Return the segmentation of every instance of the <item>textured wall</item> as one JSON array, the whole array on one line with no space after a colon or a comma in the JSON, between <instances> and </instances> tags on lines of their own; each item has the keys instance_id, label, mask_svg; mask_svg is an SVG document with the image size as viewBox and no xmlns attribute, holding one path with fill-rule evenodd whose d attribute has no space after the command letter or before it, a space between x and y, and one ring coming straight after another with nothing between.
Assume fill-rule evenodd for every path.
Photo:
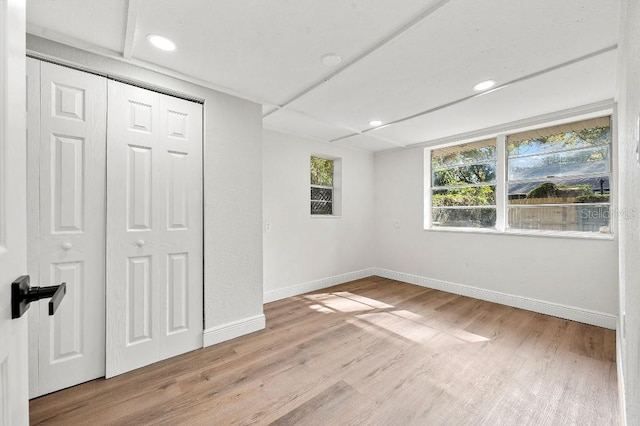
<instances>
[{"instance_id":1,"label":"textured wall","mask_svg":"<svg viewBox=\"0 0 640 426\"><path fill-rule=\"evenodd\" d=\"M318 280L359 271L373 266L373 154L366 152L347 149L324 143L271 131L264 131L264 220L269 222L270 230L264 232L264 289L268 299L272 300L271 294L292 294L280 290ZM312 154L342 158L342 217L310 217L309 159Z\"/></svg>"}]
</instances>

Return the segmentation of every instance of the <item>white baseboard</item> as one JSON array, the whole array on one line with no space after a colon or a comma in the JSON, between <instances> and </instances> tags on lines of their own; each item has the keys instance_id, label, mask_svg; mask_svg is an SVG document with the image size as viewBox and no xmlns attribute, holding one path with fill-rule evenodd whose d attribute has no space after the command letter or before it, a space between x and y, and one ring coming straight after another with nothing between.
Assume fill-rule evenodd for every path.
<instances>
[{"instance_id":1,"label":"white baseboard","mask_svg":"<svg viewBox=\"0 0 640 426\"><path fill-rule=\"evenodd\" d=\"M617 323L617 316L605 313L558 304L494 291L485 289L433 279L415 275L378 268L373 268L372 274L386 278L461 295L514 307L544 314L575 321L611 329L616 329Z\"/></svg>"},{"instance_id":2,"label":"white baseboard","mask_svg":"<svg viewBox=\"0 0 640 426\"><path fill-rule=\"evenodd\" d=\"M295 296L313 291L319 290L336 285L368 277L374 275L374 267L362 270L343 274L291 286L279 289L268 291L264 293L264 303L267 303Z\"/></svg>"},{"instance_id":3,"label":"white baseboard","mask_svg":"<svg viewBox=\"0 0 640 426\"><path fill-rule=\"evenodd\" d=\"M206 329L203 334L203 347L207 347L219 343L257 331L264 329L266 325L266 320L264 315L257 315L255 316L246 318L214 327Z\"/></svg>"},{"instance_id":4,"label":"white baseboard","mask_svg":"<svg viewBox=\"0 0 640 426\"><path fill-rule=\"evenodd\" d=\"M475 287L438 280L420 276L378 268L366 269L291 286L280 289L264 292L264 303L267 303L322 289L375 275L386 278L461 295L527 310L566 319L616 330L617 324L617 316L610 314L524 297Z\"/></svg>"}]
</instances>

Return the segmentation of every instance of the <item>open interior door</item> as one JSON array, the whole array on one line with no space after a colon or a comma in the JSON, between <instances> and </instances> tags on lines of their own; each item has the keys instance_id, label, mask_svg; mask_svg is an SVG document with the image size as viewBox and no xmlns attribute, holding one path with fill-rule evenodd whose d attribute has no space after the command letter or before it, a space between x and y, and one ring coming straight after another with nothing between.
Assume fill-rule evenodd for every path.
<instances>
[{"instance_id":1,"label":"open interior door","mask_svg":"<svg viewBox=\"0 0 640 426\"><path fill-rule=\"evenodd\" d=\"M28 386L27 317L12 319L11 298L11 283L26 272L26 165L25 46L25 0L0 0L0 198L0 425L28 425Z\"/></svg>"}]
</instances>

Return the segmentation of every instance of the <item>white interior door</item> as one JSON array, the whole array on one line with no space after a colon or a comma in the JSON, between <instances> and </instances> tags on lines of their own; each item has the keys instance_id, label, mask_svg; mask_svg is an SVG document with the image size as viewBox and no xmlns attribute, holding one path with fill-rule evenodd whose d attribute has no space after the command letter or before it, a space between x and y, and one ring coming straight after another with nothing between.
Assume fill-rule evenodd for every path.
<instances>
[{"instance_id":1,"label":"white interior door","mask_svg":"<svg viewBox=\"0 0 640 426\"><path fill-rule=\"evenodd\" d=\"M11 320L11 283L21 275L26 273L26 200L25 85L25 1L13 0L0 0L0 105L0 425L28 425L27 321L25 317Z\"/></svg>"},{"instance_id":2,"label":"white interior door","mask_svg":"<svg viewBox=\"0 0 640 426\"><path fill-rule=\"evenodd\" d=\"M106 376L110 377L202 346L202 296L203 292L202 247L202 105L174 98L114 81L108 82L107 203L107 353Z\"/></svg>"},{"instance_id":3,"label":"white interior door","mask_svg":"<svg viewBox=\"0 0 640 426\"><path fill-rule=\"evenodd\" d=\"M28 63L28 170L29 272L33 285L45 286L63 282L67 284L66 299L54 316L47 315L47 300L34 302L29 312L30 353L30 398L105 376L105 233L106 113L106 78L29 58Z\"/></svg>"}]
</instances>

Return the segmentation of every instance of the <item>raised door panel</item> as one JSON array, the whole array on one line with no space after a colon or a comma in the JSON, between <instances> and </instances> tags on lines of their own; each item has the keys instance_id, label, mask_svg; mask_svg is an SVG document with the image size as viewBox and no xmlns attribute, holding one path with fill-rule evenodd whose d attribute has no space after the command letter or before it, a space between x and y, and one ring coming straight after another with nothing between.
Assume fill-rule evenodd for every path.
<instances>
[{"instance_id":1,"label":"raised door panel","mask_svg":"<svg viewBox=\"0 0 640 426\"><path fill-rule=\"evenodd\" d=\"M103 376L105 369L105 300L104 296L105 218L106 78L43 62L40 66L40 126L37 141L29 135L30 151L28 162L31 169L38 167L39 183L29 183L29 193L37 193L37 197L29 197L29 215L37 215L37 220L30 219L30 223L38 223L36 234L29 237L30 273L39 280L32 285L46 286L67 282L67 294L54 317L47 315L47 300L34 303L32 309L40 312L29 317L38 323L38 347L30 349L38 353L37 367L32 364L31 369L38 372L37 389L30 389L31 397L41 395Z\"/></svg>"},{"instance_id":2,"label":"raised door panel","mask_svg":"<svg viewBox=\"0 0 640 426\"><path fill-rule=\"evenodd\" d=\"M153 339L152 328L153 330L151 309L152 279L151 272L153 267L151 255L141 257L128 257L127 262L126 287L126 304L125 308L126 328L127 333L126 338L126 347L151 341Z\"/></svg>"},{"instance_id":3,"label":"raised door panel","mask_svg":"<svg viewBox=\"0 0 640 426\"><path fill-rule=\"evenodd\" d=\"M82 233L85 216L85 198L84 177L85 141L84 137L74 137L51 134L51 174L48 178L51 182L51 198L53 219L51 232L55 234L66 233Z\"/></svg>"},{"instance_id":4,"label":"raised door panel","mask_svg":"<svg viewBox=\"0 0 640 426\"><path fill-rule=\"evenodd\" d=\"M126 190L128 195L127 200L127 231L149 231L153 228L152 221L152 191L153 187L152 180L152 148L131 145L127 145L127 162L126 169L127 175Z\"/></svg>"},{"instance_id":5,"label":"raised door panel","mask_svg":"<svg viewBox=\"0 0 640 426\"><path fill-rule=\"evenodd\" d=\"M188 314L189 312L189 261L189 257L188 253L173 253L168 255L167 264L167 322L166 333L170 335L188 330L189 326Z\"/></svg>"},{"instance_id":6,"label":"raised door panel","mask_svg":"<svg viewBox=\"0 0 640 426\"><path fill-rule=\"evenodd\" d=\"M167 151L167 155L167 200L167 228L170 230L186 230L189 226L188 221L189 203L189 199L193 198L193 194L189 197L192 188L189 188L189 165L190 159L187 153Z\"/></svg>"},{"instance_id":7,"label":"raised door panel","mask_svg":"<svg viewBox=\"0 0 640 426\"><path fill-rule=\"evenodd\" d=\"M67 286L67 292L65 296L65 310L61 310L48 322L51 345L47 345L48 351L47 355L49 364L64 362L84 355L84 339L86 323L83 318L84 310L82 306L86 284L84 277L84 262L64 262L51 264L49 275L51 282L65 282ZM41 308L44 312L42 316L47 316L47 308L45 304L40 304Z\"/></svg>"}]
</instances>

